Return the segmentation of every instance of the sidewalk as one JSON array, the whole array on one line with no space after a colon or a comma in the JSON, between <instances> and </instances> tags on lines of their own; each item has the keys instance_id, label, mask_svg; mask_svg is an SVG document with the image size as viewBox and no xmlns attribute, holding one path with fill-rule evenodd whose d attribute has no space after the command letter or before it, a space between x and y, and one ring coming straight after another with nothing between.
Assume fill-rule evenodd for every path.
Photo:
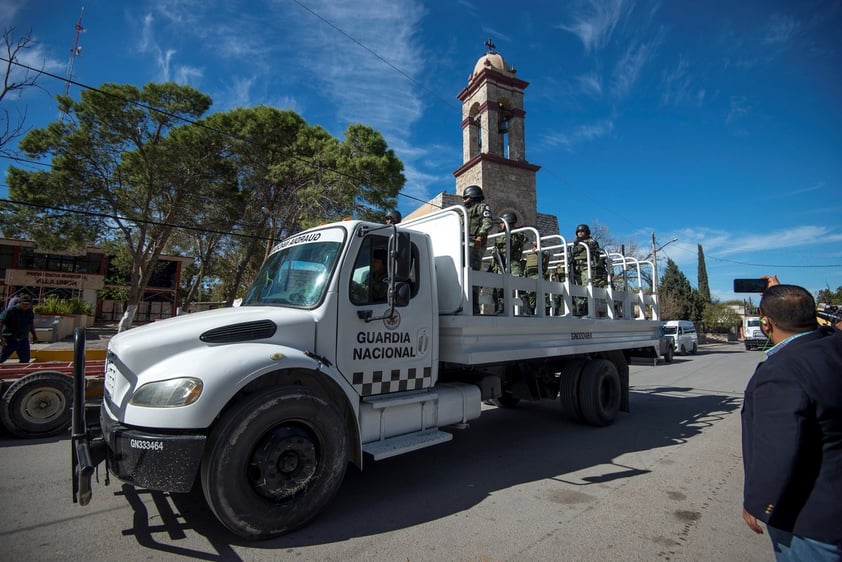
<instances>
[{"instance_id":1,"label":"sidewalk","mask_svg":"<svg viewBox=\"0 0 842 562\"><path fill-rule=\"evenodd\" d=\"M58 342L36 343L31 344L31 353L32 361L42 362L47 361L72 361L74 344L72 335ZM113 335L117 333L117 324L110 324L96 325L86 330L86 360L99 360L104 359L108 342Z\"/></svg>"}]
</instances>

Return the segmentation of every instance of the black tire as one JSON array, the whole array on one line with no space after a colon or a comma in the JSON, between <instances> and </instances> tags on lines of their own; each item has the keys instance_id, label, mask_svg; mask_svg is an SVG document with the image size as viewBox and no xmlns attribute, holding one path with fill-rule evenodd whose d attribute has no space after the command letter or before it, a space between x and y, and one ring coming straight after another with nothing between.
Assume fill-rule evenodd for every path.
<instances>
[{"instance_id":1,"label":"black tire","mask_svg":"<svg viewBox=\"0 0 842 562\"><path fill-rule=\"evenodd\" d=\"M683 356L687 354L687 352L685 346L682 344L680 347L680 349L679 353Z\"/></svg>"},{"instance_id":2,"label":"black tire","mask_svg":"<svg viewBox=\"0 0 842 562\"><path fill-rule=\"evenodd\" d=\"M690 352L693 356L694 355L697 353L698 349L697 344L694 342L692 346L692 348Z\"/></svg>"},{"instance_id":3,"label":"black tire","mask_svg":"<svg viewBox=\"0 0 842 562\"><path fill-rule=\"evenodd\" d=\"M587 362L581 374L579 385L579 400L582 416L586 423L596 426L608 426L616 419L619 410L621 398L620 378L616 366L611 361L603 359L595 359Z\"/></svg>"},{"instance_id":4,"label":"black tire","mask_svg":"<svg viewBox=\"0 0 842 562\"><path fill-rule=\"evenodd\" d=\"M582 369L585 365L587 361L580 359L574 359L564 363L559 381L559 398L562 415L573 421L579 422L583 420L580 404L578 387Z\"/></svg>"},{"instance_id":5,"label":"black tire","mask_svg":"<svg viewBox=\"0 0 842 562\"><path fill-rule=\"evenodd\" d=\"M350 444L343 418L335 405L309 388L297 386L286 386L258 393L244 400L226 412L209 436L201 469L201 478L204 495L211 509L222 524L237 535L249 539L263 539L281 535L310 521L330 502L342 483L348 465Z\"/></svg>"},{"instance_id":6,"label":"black tire","mask_svg":"<svg viewBox=\"0 0 842 562\"><path fill-rule=\"evenodd\" d=\"M67 432L70 427L73 390L72 377L56 371L44 371L28 375L14 383L4 394L0 402L0 418L10 434L22 438L36 438L53 436Z\"/></svg>"},{"instance_id":7,"label":"black tire","mask_svg":"<svg viewBox=\"0 0 842 562\"><path fill-rule=\"evenodd\" d=\"M669 345L668 348L666 352L663 356L665 363L670 363L673 361L674 355L673 348Z\"/></svg>"}]
</instances>

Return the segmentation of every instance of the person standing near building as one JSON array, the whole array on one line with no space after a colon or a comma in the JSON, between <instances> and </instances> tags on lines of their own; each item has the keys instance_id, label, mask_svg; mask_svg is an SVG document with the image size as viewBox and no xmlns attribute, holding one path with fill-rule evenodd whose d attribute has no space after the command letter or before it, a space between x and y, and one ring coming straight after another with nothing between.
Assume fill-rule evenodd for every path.
<instances>
[{"instance_id":1,"label":"person standing near building","mask_svg":"<svg viewBox=\"0 0 842 562\"><path fill-rule=\"evenodd\" d=\"M474 185L469 185L463 192L463 204L468 211L468 226L470 249L470 268L477 271L482 270L482 260L485 253L488 235L493 225L490 207L484 203L484 193L481 187ZM473 294L473 314L479 314L479 299L480 287L474 286L472 290Z\"/></svg>"},{"instance_id":2,"label":"person standing near building","mask_svg":"<svg viewBox=\"0 0 842 562\"><path fill-rule=\"evenodd\" d=\"M818 327L815 302L811 294L800 286L777 284L765 289L760 303L761 329L774 346L766 352L767 359L757 367L746 388L742 413L742 445L745 480L744 485L743 519L755 533L763 533L758 520L765 522L777 560L842 561L842 415L842 332L829 326Z\"/></svg>"},{"instance_id":3,"label":"person standing near building","mask_svg":"<svg viewBox=\"0 0 842 562\"><path fill-rule=\"evenodd\" d=\"M18 358L20 363L30 363L30 346L29 333L32 337L32 341L37 343L38 339L34 324L34 313L31 307L31 298L25 294L19 297L19 302L0 313L0 340L2 344L2 352L0 352L0 363L4 363L13 353L17 353Z\"/></svg>"}]
</instances>

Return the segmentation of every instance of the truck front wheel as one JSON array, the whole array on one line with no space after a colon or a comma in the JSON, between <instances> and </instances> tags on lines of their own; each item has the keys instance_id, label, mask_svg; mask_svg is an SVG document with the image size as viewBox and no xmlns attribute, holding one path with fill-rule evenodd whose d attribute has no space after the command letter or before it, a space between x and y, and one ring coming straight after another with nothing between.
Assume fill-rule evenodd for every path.
<instances>
[{"instance_id":1,"label":"truck front wheel","mask_svg":"<svg viewBox=\"0 0 842 562\"><path fill-rule=\"evenodd\" d=\"M258 393L242 401L227 412L210 434L201 467L201 480L206 501L220 522L237 535L249 539L263 539L280 535L304 524L316 516L338 491L345 474L349 457L349 441L342 415L333 404L309 388L288 386Z\"/></svg>"}]
</instances>

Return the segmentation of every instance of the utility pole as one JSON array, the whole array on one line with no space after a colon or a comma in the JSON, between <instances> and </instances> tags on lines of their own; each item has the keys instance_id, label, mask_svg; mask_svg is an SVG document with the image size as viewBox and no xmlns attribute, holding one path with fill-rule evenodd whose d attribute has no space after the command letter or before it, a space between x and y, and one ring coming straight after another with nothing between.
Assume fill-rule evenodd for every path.
<instances>
[{"instance_id":1,"label":"utility pole","mask_svg":"<svg viewBox=\"0 0 842 562\"><path fill-rule=\"evenodd\" d=\"M79 44L79 38L81 33L85 30L82 24L82 16L84 11L84 7L81 7L80 16L74 27L75 31L73 44L70 50L70 56L67 69L65 85L63 93L66 97L69 93L70 87L73 75L73 70L76 57L81 54L82 48ZM66 115L62 112L61 119Z\"/></svg>"},{"instance_id":2,"label":"utility pole","mask_svg":"<svg viewBox=\"0 0 842 562\"><path fill-rule=\"evenodd\" d=\"M678 238L674 238L664 244L659 248L656 244L655 232L652 232L651 238L652 242L652 250L651 254L653 262L653 270L654 279L653 283L657 284L659 280L658 278L657 253L660 250L672 243L678 241Z\"/></svg>"}]
</instances>

